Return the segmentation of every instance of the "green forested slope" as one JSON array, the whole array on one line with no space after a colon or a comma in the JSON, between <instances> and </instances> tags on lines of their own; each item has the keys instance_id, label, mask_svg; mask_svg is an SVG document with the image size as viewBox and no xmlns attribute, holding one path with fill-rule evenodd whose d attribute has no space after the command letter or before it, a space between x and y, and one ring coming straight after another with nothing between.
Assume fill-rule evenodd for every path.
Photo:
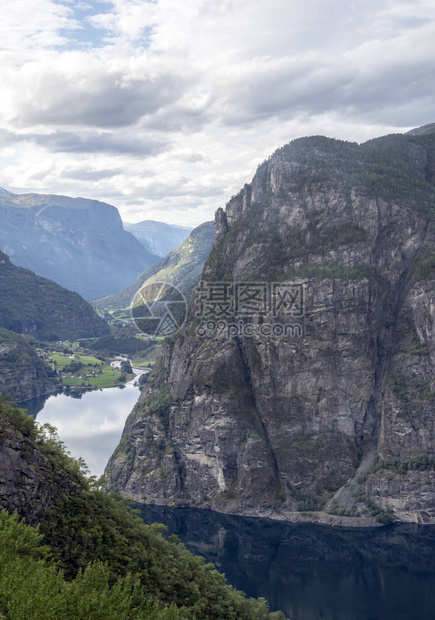
<instances>
[{"instance_id":1,"label":"green forested slope","mask_svg":"<svg viewBox=\"0 0 435 620\"><path fill-rule=\"evenodd\" d=\"M48 392L54 391L57 381L55 374L45 362L40 359L32 347L28 344L23 336L7 330L0 327L0 392L10 395L17 402L28 400L42 395Z\"/></svg>"},{"instance_id":2,"label":"green forested slope","mask_svg":"<svg viewBox=\"0 0 435 620\"><path fill-rule=\"evenodd\" d=\"M15 620L57 619L86 620L121 620L125 618L163 620L201 619L255 620L284 618L281 613L269 613L265 601L249 599L226 583L225 578L201 558L194 556L176 539L166 540L162 534L163 526L144 524L119 496L104 494L94 479L85 476L83 465L67 456L61 443L50 428L38 429L34 421L0 398L0 467L7 467L11 449L18 450L20 458L30 467L36 477L34 482L49 499L45 505L18 504L19 517L28 516L32 524L39 522L39 532L50 549L40 549L41 536L33 529L18 522L18 516L0 515L0 613ZM12 512L14 508L14 488L0 484L0 507Z\"/></svg>"},{"instance_id":3,"label":"green forested slope","mask_svg":"<svg viewBox=\"0 0 435 620\"><path fill-rule=\"evenodd\" d=\"M30 334L40 339L47 340L67 340L105 335L109 330L107 324L96 314L91 305L76 293L69 291L52 281L35 275L32 271L13 265L6 254L0 252L0 326L15 332Z\"/></svg>"},{"instance_id":4,"label":"green forested slope","mask_svg":"<svg viewBox=\"0 0 435 620\"><path fill-rule=\"evenodd\" d=\"M115 310L129 308L135 294L144 286L159 282L170 284L177 287L185 296L188 301L190 296L200 277L204 263L212 247L214 228L213 222L207 222L195 228L185 242L170 253L161 261L140 275L134 283L119 293L91 301L94 306L101 309Z\"/></svg>"}]
</instances>

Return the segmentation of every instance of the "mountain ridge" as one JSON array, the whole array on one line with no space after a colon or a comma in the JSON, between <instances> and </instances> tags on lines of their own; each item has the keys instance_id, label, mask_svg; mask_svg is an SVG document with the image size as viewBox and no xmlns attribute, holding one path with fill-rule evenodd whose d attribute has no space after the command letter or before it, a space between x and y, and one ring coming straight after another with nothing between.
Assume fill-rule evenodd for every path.
<instances>
[{"instance_id":1,"label":"mountain ridge","mask_svg":"<svg viewBox=\"0 0 435 620\"><path fill-rule=\"evenodd\" d=\"M181 291L188 301L199 279L205 261L211 249L214 231L214 222L206 222L193 230L185 241L177 248L173 250L158 263L141 274L134 283L122 291L111 296L93 300L92 304L96 309L121 310L129 308L135 295L142 287L158 281L175 286Z\"/></svg>"},{"instance_id":2,"label":"mountain ridge","mask_svg":"<svg viewBox=\"0 0 435 620\"><path fill-rule=\"evenodd\" d=\"M147 251L134 236L124 230L119 212L114 206L95 200L47 194L14 194L0 192L0 249L10 256L17 265L34 270L39 275L49 278L89 299L121 290L135 279L144 269L157 262L158 258Z\"/></svg>"},{"instance_id":3,"label":"mountain ridge","mask_svg":"<svg viewBox=\"0 0 435 620\"><path fill-rule=\"evenodd\" d=\"M144 220L135 224L124 222L124 228L135 236L150 253L157 255L163 258L182 243L183 243L193 228L176 225L172 225L152 220Z\"/></svg>"},{"instance_id":4,"label":"mountain ridge","mask_svg":"<svg viewBox=\"0 0 435 620\"><path fill-rule=\"evenodd\" d=\"M0 326L17 333L28 334L43 340L72 340L76 338L82 338L105 335L109 332L109 328L105 321L98 316L90 304L76 293L68 290L50 280L37 276L34 272L14 265L6 254L0 251Z\"/></svg>"}]
</instances>

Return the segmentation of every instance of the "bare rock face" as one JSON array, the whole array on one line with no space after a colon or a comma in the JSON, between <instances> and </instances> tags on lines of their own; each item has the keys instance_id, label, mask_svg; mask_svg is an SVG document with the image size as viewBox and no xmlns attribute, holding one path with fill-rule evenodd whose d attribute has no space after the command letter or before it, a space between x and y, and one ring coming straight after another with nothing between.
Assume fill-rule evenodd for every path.
<instances>
[{"instance_id":1,"label":"bare rock face","mask_svg":"<svg viewBox=\"0 0 435 620\"><path fill-rule=\"evenodd\" d=\"M16 510L21 518L25 517L28 523L35 525L43 519L49 510L58 510L58 503L61 496L74 494L80 490L69 475L56 466L44 455L40 451L35 443L18 430L5 422L0 413L0 509L4 509L11 513Z\"/></svg>"},{"instance_id":2,"label":"bare rock face","mask_svg":"<svg viewBox=\"0 0 435 620\"><path fill-rule=\"evenodd\" d=\"M221 306L193 297L185 330L166 343L163 357L126 424L121 442L106 471L110 486L135 500L207 506L225 512L266 515L292 519L296 511L327 511L343 515L435 523L435 498L431 488L435 466L434 422L435 414L435 239L433 210L435 134L430 131L410 136L391 136L359 145L317 137L294 141L281 149L259 167L253 181L217 213L215 242L201 277L205 283L220 283ZM249 313L245 305L246 283L266 292L265 305Z\"/></svg>"}]
</instances>

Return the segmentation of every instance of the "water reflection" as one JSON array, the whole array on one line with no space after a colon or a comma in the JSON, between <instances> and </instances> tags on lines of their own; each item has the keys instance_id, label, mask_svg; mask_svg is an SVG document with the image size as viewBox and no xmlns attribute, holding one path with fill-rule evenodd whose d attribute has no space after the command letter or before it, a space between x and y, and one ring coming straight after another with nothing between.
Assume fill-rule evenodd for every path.
<instances>
[{"instance_id":1,"label":"water reflection","mask_svg":"<svg viewBox=\"0 0 435 620\"><path fill-rule=\"evenodd\" d=\"M58 394L31 401L22 406L31 414L36 416L39 423L49 423L57 428L59 436L73 456L84 458L92 474L100 476L103 472L108 460L119 442L126 418L137 401L139 394L138 388L129 383L124 389L113 388L88 392L72 395Z\"/></svg>"},{"instance_id":2,"label":"water reflection","mask_svg":"<svg viewBox=\"0 0 435 620\"><path fill-rule=\"evenodd\" d=\"M263 596L269 600L272 610L282 609L292 620L434 620L435 613L435 527L407 525L363 530L344 530L312 525L293 525L262 519L254 519L224 515L203 510L142 506L141 511L146 522L160 521L167 525L170 533L176 533L190 550L205 557L226 574L230 583L254 597Z\"/></svg>"},{"instance_id":3,"label":"water reflection","mask_svg":"<svg viewBox=\"0 0 435 620\"><path fill-rule=\"evenodd\" d=\"M26 410L28 414L36 418L37 414L43 409L46 402L53 395L45 395L25 402L17 403L17 407Z\"/></svg>"}]
</instances>

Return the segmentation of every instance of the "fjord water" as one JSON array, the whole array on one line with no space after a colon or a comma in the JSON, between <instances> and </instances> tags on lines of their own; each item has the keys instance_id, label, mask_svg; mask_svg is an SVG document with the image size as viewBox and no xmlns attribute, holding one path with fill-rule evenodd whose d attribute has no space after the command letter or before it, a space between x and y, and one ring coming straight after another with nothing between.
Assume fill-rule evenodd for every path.
<instances>
[{"instance_id":1,"label":"fjord water","mask_svg":"<svg viewBox=\"0 0 435 620\"><path fill-rule=\"evenodd\" d=\"M176 534L190 551L203 556L225 574L230 583L253 597L264 597L270 602L272 610L282 609L291 620L433 620L435 616L435 526L404 525L365 529L341 529L310 524L297 525L257 518L240 517L220 514L207 510L153 506L140 506L145 522L161 522L167 525L169 534Z\"/></svg>"},{"instance_id":2,"label":"fjord water","mask_svg":"<svg viewBox=\"0 0 435 620\"><path fill-rule=\"evenodd\" d=\"M123 388L112 388L87 392L74 396L62 394L54 395L41 399L36 399L23 407L27 408L29 414L35 415L38 422L51 424L57 428L59 437L63 441L73 457L77 458L82 457L86 462L92 475L102 476L107 462L120 440L125 421L138 399L139 395L139 389L130 383Z\"/></svg>"},{"instance_id":3,"label":"fjord water","mask_svg":"<svg viewBox=\"0 0 435 620\"><path fill-rule=\"evenodd\" d=\"M370 529L336 529L312 524L296 525L264 519L232 516L199 509L140 506L144 522L162 522L184 542L189 550L204 557L226 575L229 582L253 597L264 597L270 602L272 610L282 609L291 620L433 620L435 616L435 526L402 525ZM93 475L100 475L119 441L125 421L139 396L139 390L129 383L124 389L114 388L84 393L78 398L61 394L32 402L27 408L42 423L47 422L57 427L60 436L74 457L84 457Z\"/></svg>"}]
</instances>

